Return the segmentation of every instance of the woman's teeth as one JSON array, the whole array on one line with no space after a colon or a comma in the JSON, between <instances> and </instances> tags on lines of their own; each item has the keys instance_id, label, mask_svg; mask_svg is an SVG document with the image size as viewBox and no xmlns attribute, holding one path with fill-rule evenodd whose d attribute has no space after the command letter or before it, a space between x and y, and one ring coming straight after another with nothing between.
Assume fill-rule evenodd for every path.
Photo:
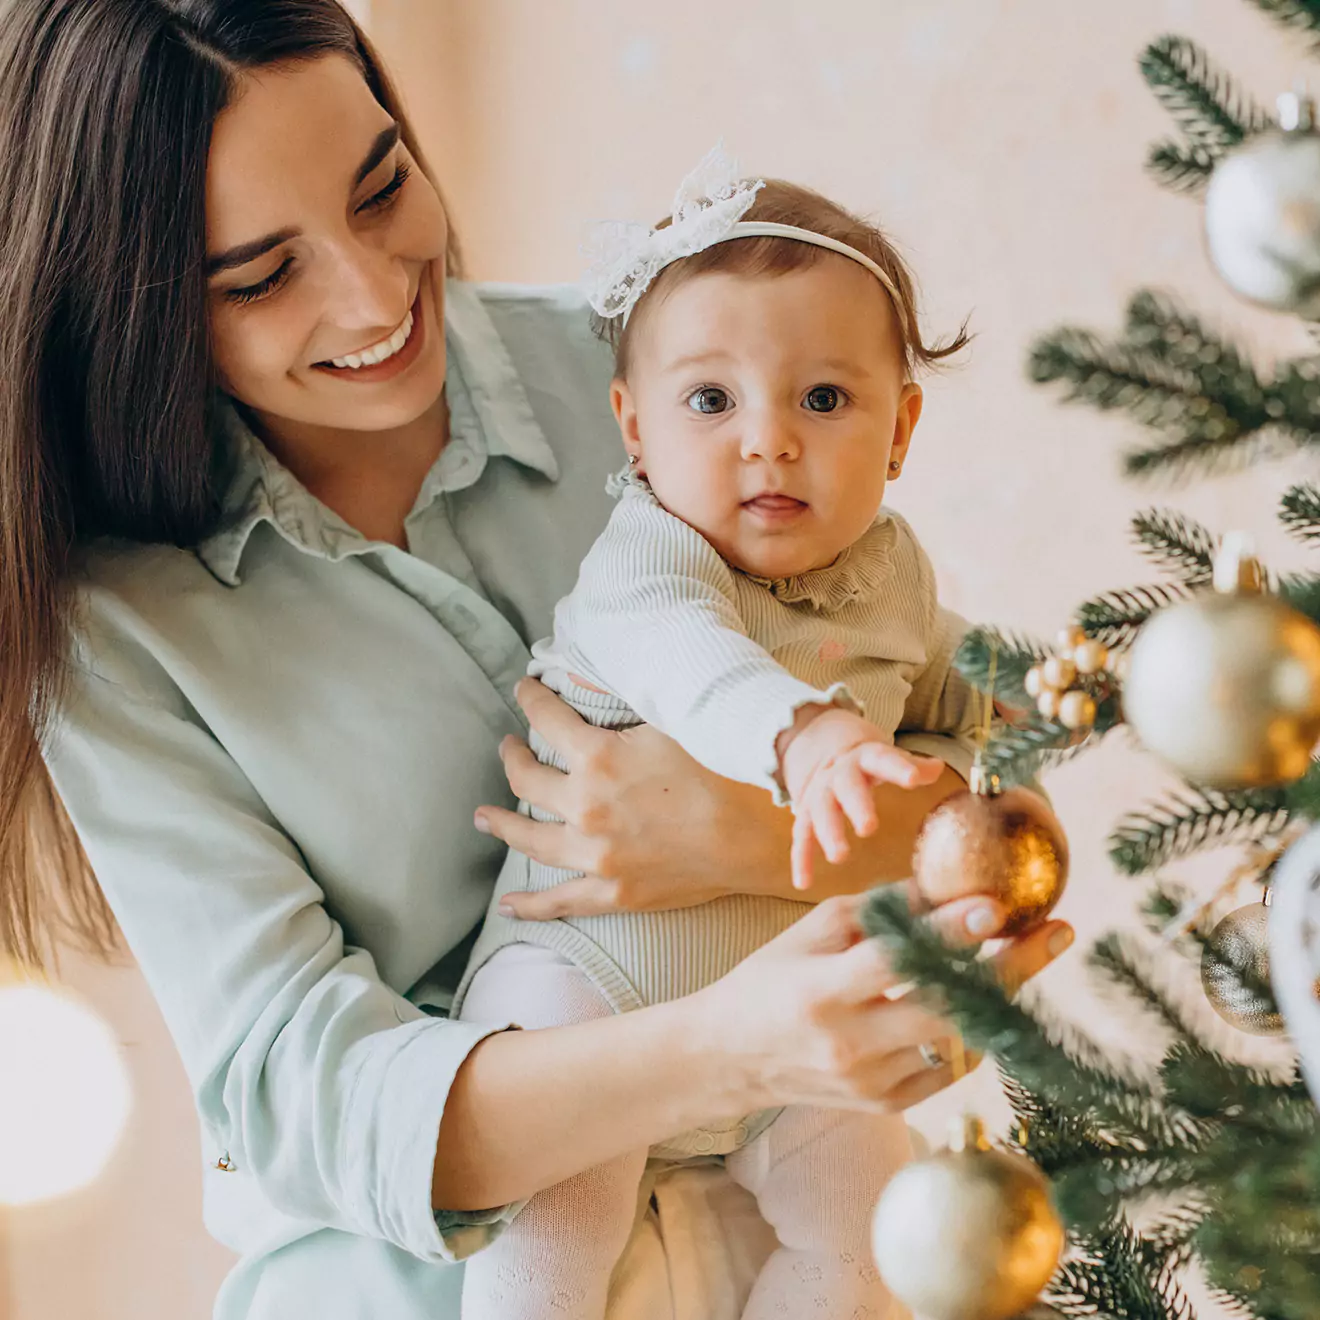
<instances>
[{"instance_id":1,"label":"woman's teeth","mask_svg":"<svg viewBox=\"0 0 1320 1320\"><path fill-rule=\"evenodd\" d=\"M411 309L403 323L390 338L360 353L350 354L344 357L331 359L331 365L337 368L358 369L367 366L375 365L388 359L400 351L410 336L413 328L414 318Z\"/></svg>"}]
</instances>

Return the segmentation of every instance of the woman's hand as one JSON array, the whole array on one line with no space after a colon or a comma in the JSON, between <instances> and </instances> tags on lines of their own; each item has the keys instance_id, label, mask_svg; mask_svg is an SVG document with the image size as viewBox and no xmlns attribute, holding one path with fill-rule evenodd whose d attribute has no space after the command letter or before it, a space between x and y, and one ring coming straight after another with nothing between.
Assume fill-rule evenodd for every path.
<instances>
[{"instance_id":1,"label":"woman's hand","mask_svg":"<svg viewBox=\"0 0 1320 1320\"><path fill-rule=\"evenodd\" d=\"M541 683L526 678L516 693L532 727L561 753L570 768L567 774L539 763L524 742L508 737L499 748L511 787L520 798L561 819L562 823L538 821L501 807L483 806L476 812L476 825L544 864L586 873L545 891L507 895L509 914L528 920L682 908L733 892L794 898L789 869L792 818L763 789L724 778L706 769L671 739L646 724L619 733L593 727ZM885 828L857 844L845 864L830 866L817 846L812 860L817 871L808 902L908 877L913 843L925 814L965 784L948 768L933 786L912 788L883 787L876 792L877 810ZM989 916L972 933L983 939L994 923Z\"/></svg>"},{"instance_id":2,"label":"woman's hand","mask_svg":"<svg viewBox=\"0 0 1320 1320\"><path fill-rule=\"evenodd\" d=\"M938 1047L952 1035L952 1028L909 996L891 1000L885 994L899 984L878 941L865 937L859 924L862 895L828 899L721 979L691 997L692 1018L738 1079L737 1098L749 1108L791 1103L897 1112L928 1097L955 1081L947 1045L940 1050L943 1061L935 1067L922 1056L921 1045ZM1003 981L1014 989L1049 964L1071 944L1074 933L1066 923L1053 920L1007 945L994 959ZM944 906L929 918L948 942L966 944L964 907L975 900L966 897Z\"/></svg>"},{"instance_id":3,"label":"woman's hand","mask_svg":"<svg viewBox=\"0 0 1320 1320\"><path fill-rule=\"evenodd\" d=\"M768 875L786 866L790 820L761 789L724 779L697 763L679 744L646 724L619 733L592 726L540 682L524 679L515 693L532 727L564 756L569 773L539 763L526 744L508 737L499 748L511 789L519 798L561 818L562 823L538 821L500 807L484 806L477 811L478 826L543 864L586 873L547 891L509 896L512 913L529 920L687 907L739 890L738 877L758 871Z\"/></svg>"}]
</instances>

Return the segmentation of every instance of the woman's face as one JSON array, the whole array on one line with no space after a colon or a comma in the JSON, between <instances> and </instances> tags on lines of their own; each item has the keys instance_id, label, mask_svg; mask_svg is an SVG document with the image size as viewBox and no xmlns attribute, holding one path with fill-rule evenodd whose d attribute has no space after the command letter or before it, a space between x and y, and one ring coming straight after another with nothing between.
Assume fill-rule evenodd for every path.
<instances>
[{"instance_id":1,"label":"woman's face","mask_svg":"<svg viewBox=\"0 0 1320 1320\"><path fill-rule=\"evenodd\" d=\"M268 68L244 76L239 94L216 121L208 164L206 208L209 314L215 359L222 387L279 429L279 421L351 431L379 431L413 422L436 402L444 386L443 286L447 223L439 196L398 138L398 126L373 97L359 69L344 56L327 56L308 62Z\"/></svg>"}]
</instances>

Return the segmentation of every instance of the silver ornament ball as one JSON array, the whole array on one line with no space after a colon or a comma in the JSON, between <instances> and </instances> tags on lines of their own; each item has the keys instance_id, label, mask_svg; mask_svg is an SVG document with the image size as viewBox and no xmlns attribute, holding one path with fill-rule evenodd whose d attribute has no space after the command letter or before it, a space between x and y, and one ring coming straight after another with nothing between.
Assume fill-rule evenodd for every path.
<instances>
[{"instance_id":1,"label":"silver ornament ball","mask_svg":"<svg viewBox=\"0 0 1320 1320\"><path fill-rule=\"evenodd\" d=\"M1290 95L1280 98L1281 119L1286 128L1251 138L1215 167L1206 193L1204 219L1206 241L1212 261L1225 282L1241 296L1260 305L1309 318L1320 317L1320 135L1315 132L1310 101Z\"/></svg>"},{"instance_id":2,"label":"silver ornament ball","mask_svg":"<svg viewBox=\"0 0 1320 1320\"><path fill-rule=\"evenodd\" d=\"M1275 596L1245 592L1217 593L1160 610L1145 623L1132 646L1123 696L1124 716L1144 746L1194 782L1221 788L1260 787L1293 781L1306 772L1320 732L1320 628Z\"/></svg>"},{"instance_id":3,"label":"silver ornament ball","mask_svg":"<svg viewBox=\"0 0 1320 1320\"><path fill-rule=\"evenodd\" d=\"M1215 926L1202 953L1201 980L1206 997L1220 1017L1238 1029L1253 1035L1270 1036L1284 1034L1285 1024L1272 995L1264 996L1256 987L1269 985L1270 970L1267 904L1258 902L1232 911ZM1253 984L1243 984L1243 971Z\"/></svg>"}]
</instances>

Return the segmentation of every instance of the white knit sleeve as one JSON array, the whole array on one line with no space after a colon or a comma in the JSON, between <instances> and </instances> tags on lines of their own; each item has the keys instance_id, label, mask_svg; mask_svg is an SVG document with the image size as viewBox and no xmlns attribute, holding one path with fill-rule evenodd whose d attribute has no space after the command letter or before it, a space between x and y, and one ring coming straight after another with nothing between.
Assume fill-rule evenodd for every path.
<instances>
[{"instance_id":1,"label":"white knit sleeve","mask_svg":"<svg viewBox=\"0 0 1320 1320\"><path fill-rule=\"evenodd\" d=\"M642 718L679 742L695 759L722 776L767 788L781 805L786 802L774 744L804 704L837 704L856 710L857 704L841 684L822 690L796 679L750 638L736 607L732 571L704 537L667 511L646 490L626 489L606 528L584 560L575 589L556 608L553 648L564 667L624 700Z\"/></svg>"}]
</instances>

